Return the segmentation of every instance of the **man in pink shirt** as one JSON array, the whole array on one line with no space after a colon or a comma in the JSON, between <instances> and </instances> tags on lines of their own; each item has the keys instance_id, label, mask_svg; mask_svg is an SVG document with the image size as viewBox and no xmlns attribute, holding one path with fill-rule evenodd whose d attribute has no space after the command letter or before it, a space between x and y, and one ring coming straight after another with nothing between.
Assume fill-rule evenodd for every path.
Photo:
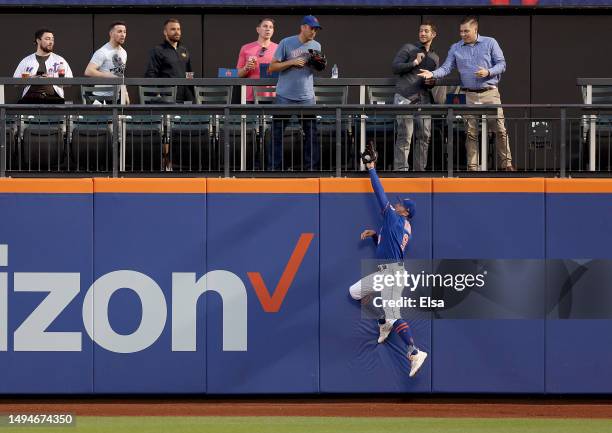
<instances>
[{"instance_id":1,"label":"man in pink shirt","mask_svg":"<svg viewBox=\"0 0 612 433\"><path fill-rule=\"evenodd\" d=\"M270 18L262 18L256 28L258 35L257 41L243 45L241 48L237 62L238 76L242 78L250 78L255 79L260 78L260 64L270 64L274 54L278 45L270 40L274 32L274 20ZM253 87L247 86L247 102L252 103L254 100ZM272 92L264 96L275 96Z\"/></svg>"}]
</instances>

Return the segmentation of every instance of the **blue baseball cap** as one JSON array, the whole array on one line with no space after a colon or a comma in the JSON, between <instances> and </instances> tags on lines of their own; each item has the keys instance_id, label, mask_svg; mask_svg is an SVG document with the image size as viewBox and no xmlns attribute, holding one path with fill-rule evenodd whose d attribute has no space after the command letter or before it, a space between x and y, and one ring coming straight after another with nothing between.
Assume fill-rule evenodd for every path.
<instances>
[{"instance_id":1,"label":"blue baseball cap","mask_svg":"<svg viewBox=\"0 0 612 433\"><path fill-rule=\"evenodd\" d=\"M319 21L315 16L311 15L306 15L308 16L304 16L302 23L303 25L307 25L313 28L323 29L322 28L322 27L319 22Z\"/></svg>"},{"instance_id":2,"label":"blue baseball cap","mask_svg":"<svg viewBox=\"0 0 612 433\"><path fill-rule=\"evenodd\" d=\"M413 200L409 199L410 198L400 199L398 196L398 200L400 204L404 206L404 207L408 212L409 213L408 218L410 219L414 218L416 211L416 206Z\"/></svg>"}]
</instances>

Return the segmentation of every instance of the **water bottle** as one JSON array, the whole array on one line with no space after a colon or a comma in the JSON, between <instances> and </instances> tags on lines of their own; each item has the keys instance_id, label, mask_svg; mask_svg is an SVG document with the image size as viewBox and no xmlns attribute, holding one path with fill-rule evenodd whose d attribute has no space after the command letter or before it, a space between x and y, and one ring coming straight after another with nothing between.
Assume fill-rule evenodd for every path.
<instances>
[{"instance_id":1,"label":"water bottle","mask_svg":"<svg viewBox=\"0 0 612 433\"><path fill-rule=\"evenodd\" d=\"M65 67L63 62L60 62L60 64L58 70L58 76L61 78L65 77Z\"/></svg>"},{"instance_id":2,"label":"water bottle","mask_svg":"<svg viewBox=\"0 0 612 433\"><path fill-rule=\"evenodd\" d=\"M339 75L339 71L337 66L335 63L332 68L331 74L331 78L333 79L337 79Z\"/></svg>"}]
</instances>

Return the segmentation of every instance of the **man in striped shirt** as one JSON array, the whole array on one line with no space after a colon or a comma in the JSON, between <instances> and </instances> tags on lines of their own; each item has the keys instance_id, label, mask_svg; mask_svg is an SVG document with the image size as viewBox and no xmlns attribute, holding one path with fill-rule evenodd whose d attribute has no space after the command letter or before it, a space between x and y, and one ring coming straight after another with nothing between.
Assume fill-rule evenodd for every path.
<instances>
[{"instance_id":1,"label":"man in striped shirt","mask_svg":"<svg viewBox=\"0 0 612 433\"><path fill-rule=\"evenodd\" d=\"M461 78L462 90L466 95L467 104L501 104L500 94L498 88L501 75L506 70L506 64L503 53L497 42L494 38L482 36L478 32L478 19L474 16L467 16L462 21L460 27L460 35L462 40L452 45L445 61L442 66L433 71L421 69L419 76L426 78L441 78L449 74L456 66ZM501 169L507 171L514 171L507 133L505 128L503 110L499 108L497 117L488 120L491 129L495 132L498 164ZM473 116L466 116L468 128L466 144L468 170L474 171L478 170L478 126L477 119Z\"/></svg>"}]
</instances>

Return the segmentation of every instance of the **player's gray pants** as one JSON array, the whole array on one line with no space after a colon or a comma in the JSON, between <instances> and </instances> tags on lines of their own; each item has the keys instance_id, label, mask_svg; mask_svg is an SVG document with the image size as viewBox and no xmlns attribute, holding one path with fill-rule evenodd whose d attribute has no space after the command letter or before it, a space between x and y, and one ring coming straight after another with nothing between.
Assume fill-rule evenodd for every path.
<instances>
[{"instance_id":1,"label":"player's gray pants","mask_svg":"<svg viewBox=\"0 0 612 433\"><path fill-rule=\"evenodd\" d=\"M400 115L396 117L397 129L397 135L394 150L394 170L405 171L409 170L409 163L408 161L412 139L414 134L415 144L413 151L413 167L414 171L424 171L427 165L429 141L431 136L431 116L407 115ZM410 101L398 94L395 94L394 101L395 104L402 104L402 101Z\"/></svg>"},{"instance_id":2,"label":"player's gray pants","mask_svg":"<svg viewBox=\"0 0 612 433\"><path fill-rule=\"evenodd\" d=\"M366 276L359 280L349 288L349 292L352 298L356 300L360 300L370 295L378 296L382 297L382 301L397 300L401 299L404 286L395 284L389 286L383 283L385 275L394 275L399 272L403 275L405 271L403 264L399 263L391 263L393 264L383 265L384 269ZM391 320L401 318L401 314L400 307L390 307L384 304L383 309L385 314L385 318Z\"/></svg>"}]
</instances>

